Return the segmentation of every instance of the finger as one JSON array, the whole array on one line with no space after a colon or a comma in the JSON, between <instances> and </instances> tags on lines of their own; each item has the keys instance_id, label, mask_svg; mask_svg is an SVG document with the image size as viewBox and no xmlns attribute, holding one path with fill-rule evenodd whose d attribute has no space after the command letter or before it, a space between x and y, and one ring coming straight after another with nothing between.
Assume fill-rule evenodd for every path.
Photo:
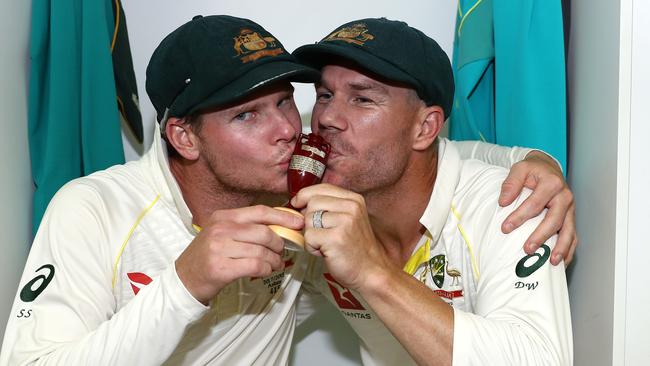
<instances>
[{"instance_id":1,"label":"finger","mask_svg":"<svg viewBox=\"0 0 650 366\"><path fill-rule=\"evenodd\" d=\"M315 195L311 197L308 204L303 211L304 215L308 215L317 210L322 210L330 212L343 212L355 215L356 214L361 214L366 212L365 200L359 195L355 194L347 197L342 197L327 195Z\"/></svg>"},{"instance_id":2,"label":"finger","mask_svg":"<svg viewBox=\"0 0 650 366\"><path fill-rule=\"evenodd\" d=\"M313 232L309 233L305 232L305 249L308 253L313 255L315 256L322 257L323 255L320 249L321 245L314 240L313 237ZM312 231L314 230L313 228Z\"/></svg>"},{"instance_id":3,"label":"finger","mask_svg":"<svg viewBox=\"0 0 650 366\"><path fill-rule=\"evenodd\" d=\"M561 230L560 230L557 242L552 254L551 261L552 264L557 265L565 257L565 262L570 261L567 256L571 255L571 259L577 243L577 237L575 229L575 209L573 205L569 210Z\"/></svg>"},{"instance_id":4,"label":"finger","mask_svg":"<svg viewBox=\"0 0 650 366\"><path fill-rule=\"evenodd\" d=\"M306 231L309 230L324 230L329 229L340 226L345 222L350 222L350 215L344 212L340 212L323 210L323 212L321 215L321 228L315 227L315 221L314 217L316 213L316 211L309 212L306 216L309 220L306 220L305 227Z\"/></svg>"},{"instance_id":5,"label":"finger","mask_svg":"<svg viewBox=\"0 0 650 366\"><path fill-rule=\"evenodd\" d=\"M212 273L212 277L211 282L218 281L223 282L222 286L224 286L236 279L244 277L266 277L273 273L274 270L271 264L258 258L236 258L222 257L219 261L213 262L213 266L214 267L202 270L206 273Z\"/></svg>"},{"instance_id":6,"label":"finger","mask_svg":"<svg viewBox=\"0 0 650 366\"><path fill-rule=\"evenodd\" d=\"M252 259L268 263L273 270L279 270L285 267L281 254L273 251L263 246L258 245L254 243L248 243L236 242L223 250L223 255L229 258L238 260L243 259Z\"/></svg>"},{"instance_id":7,"label":"finger","mask_svg":"<svg viewBox=\"0 0 650 366\"><path fill-rule=\"evenodd\" d=\"M524 162L520 162L513 165L508 175L502 184L501 191L498 202L500 206L505 207L512 203L522 190L527 176L530 170L529 165Z\"/></svg>"},{"instance_id":8,"label":"finger","mask_svg":"<svg viewBox=\"0 0 650 366\"><path fill-rule=\"evenodd\" d=\"M329 196L344 199L356 200L357 201L362 199L360 195L351 191L329 184L324 183L311 186L302 189L292 198L291 203L294 207L303 208L316 196Z\"/></svg>"},{"instance_id":9,"label":"finger","mask_svg":"<svg viewBox=\"0 0 650 366\"><path fill-rule=\"evenodd\" d=\"M305 247L308 252L313 255L321 257L326 257L325 252L328 248L326 244L327 244L329 239L331 239L328 229L319 229L311 228L307 231L305 231Z\"/></svg>"},{"instance_id":10,"label":"finger","mask_svg":"<svg viewBox=\"0 0 650 366\"><path fill-rule=\"evenodd\" d=\"M234 271L236 271L238 275L236 278L247 277L266 277L270 275L275 271L282 270L278 267L274 268L269 262L264 261L257 258L242 258L240 259L234 259L233 262Z\"/></svg>"},{"instance_id":11,"label":"finger","mask_svg":"<svg viewBox=\"0 0 650 366\"><path fill-rule=\"evenodd\" d=\"M566 213L559 205L555 205L548 210L546 215L542 221L526 240L524 249L528 254L532 254L537 250L539 246L561 230L565 223ZM560 246L560 252L564 253L568 252L563 248L568 248L570 241L563 241L565 238L560 237L556 246Z\"/></svg>"},{"instance_id":12,"label":"finger","mask_svg":"<svg viewBox=\"0 0 650 366\"><path fill-rule=\"evenodd\" d=\"M294 229L302 229L303 219L300 215L294 214L284 210L280 210L261 205L247 207L228 210L219 210L214 212L211 218L211 222L217 223L226 221L244 224L249 224L278 225Z\"/></svg>"},{"instance_id":13,"label":"finger","mask_svg":"<svg viewBox=\"0 0 650 366\"><path fill-rule=\"evenodd\" d=\"M577 247L579 241L577 237L578 236L576 236L571 246L569 253L565 259L564 261L565 267L565 268L569 266L573 260Z\"/></svg>"},{"instance_id":14,"label":"finger","mask_svg":"<svg viewBox=\"0 0 650 366\"><path fill-rule=\"evenodd\" d=\"M558 265L563 259L568 257L574 242L574 235L569 234L567 230L561 230L556 245L552 252L551 259L551 263L554 265Z\"/></svg>"},{"instance_id":15,"label":"finger","mask_svg":"<svg viewBox=\"0 0 650 366\"><path fill-rule=\"evenodd\" d=\"M562 221L571 202L558 196L554 188L548 185L539 184L535 190L523 201L519 207L508 216L504 221L502 225L502 231L507 234L519 227L526 221L539 215L547 205L551 208L555 208L555 212L552 213L553 222L557 225L553 233L558 231L563 221L557 222L557 215L561 215Z\"/></svg>"},{"instance_id":16,"label":"finger","mask_svg":"<svg viewBox=\"0 0 650 366\"><path fill-rule=\"evenodd\" d=\"M254 243L257 245L263 246L277 253L281 253L283 249L284 245L283 239L273 232L267 225L255 224L239 224L231 223L214 226L207 229L207 233L213 241L220 242L226 239L242 243Z\"/></svg>"}]
</instances>

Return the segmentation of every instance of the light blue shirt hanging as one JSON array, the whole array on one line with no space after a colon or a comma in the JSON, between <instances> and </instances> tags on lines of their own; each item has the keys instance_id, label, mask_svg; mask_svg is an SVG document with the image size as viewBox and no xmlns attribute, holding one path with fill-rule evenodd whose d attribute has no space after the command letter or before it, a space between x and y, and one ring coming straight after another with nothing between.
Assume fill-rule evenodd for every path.
<instances>
[{"instance_id":1,"label":"light blue shirt hanging","mask_svg":"<svg viewBox=\"0 0 650 366\"><path fill-rule=\"evenodd\" d=\"M450 134L453 139L466 140L480 140L510 146L523 146L541 149L551 154L559 161L566 173L567 143L566 93L563 22L561 0L459 0L454 47L453 61L456 84L456 91L450 125Z\"/></svg>"}]
</instances>

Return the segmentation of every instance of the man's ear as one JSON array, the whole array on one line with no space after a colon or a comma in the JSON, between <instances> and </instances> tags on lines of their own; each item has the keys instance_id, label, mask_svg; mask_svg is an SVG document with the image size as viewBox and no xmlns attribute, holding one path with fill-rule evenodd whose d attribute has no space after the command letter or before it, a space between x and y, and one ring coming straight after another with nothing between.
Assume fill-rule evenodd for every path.
<instances>
[{"instance_id":1,"label":"man's ear","mask_svg":"<svg viewBox=\"0 0 650 366\"><path fill-rule=\"evenodd\" d=\"M412 148L419 151L424 150L431 146L441 131L444 124L445 118L443 109L438 106L435 105L421 108L417 116L417 124L415 127L415 137Z\"/></svg>"},{"instance_id":2,"label":"man's ear","mask_svg":"<svg viewBox=\"0 0 650 366\"><path fill-rule=\"evenodd\" d=\"M165 126L165 133L168 143L184 158L190 160L197 160L199 156L199 146L200 142L198 137L194 132L191 126L187 124L184 118L169 117Z\"/></svg>"}]
</instances>

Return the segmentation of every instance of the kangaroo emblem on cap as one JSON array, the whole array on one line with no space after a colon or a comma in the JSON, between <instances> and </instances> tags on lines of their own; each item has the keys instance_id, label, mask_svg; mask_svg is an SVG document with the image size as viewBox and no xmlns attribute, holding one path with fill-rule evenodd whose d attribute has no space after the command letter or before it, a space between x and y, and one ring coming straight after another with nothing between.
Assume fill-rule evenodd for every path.
<instances>
[{"instance_id":1,"label":"kangaroo emblem on cap","mask_svg":"<svg viewBox=\"0 0 650 366\"><path fill-rule=\"evenodd\" d=\"M240 60L244 63L256 60L265 56L275 56L284 52L283 48L277 46L276 39L272 37L263 37L259 35L259 33L247 28L245 28L240 30L239 36L233 37L234 43L233 47L236 52L236 56L243 56Z\"/></svg>"},{"instance_id":2,"label":"kangaroo emblem on cap","mask_svg":"<svg viewBox=\"0 0 650 366\"><path fill-rule=\"evenodd\" d=\"M367 25L363 23L356 23L351 26L344 27L340 29L335 31L326 37L323 41L333 41L338 40L356 44L363 45L366 41L374 39L373 35L368 33Z\"/></svg>"}]
</instances>

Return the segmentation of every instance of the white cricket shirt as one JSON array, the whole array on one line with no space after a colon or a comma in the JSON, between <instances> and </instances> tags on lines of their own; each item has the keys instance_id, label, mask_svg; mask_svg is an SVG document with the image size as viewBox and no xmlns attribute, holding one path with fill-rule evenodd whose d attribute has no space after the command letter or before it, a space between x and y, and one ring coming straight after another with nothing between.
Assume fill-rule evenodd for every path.
<instances>
[{"instance_id":1,"label":"white cricket shirt","mask_svg":"<svg viewBox=\"0 0 650 366\"><path fill-rule=\"evenodd\" d=\"M431 296L439 296L454 309L453 365L572 365L572 337L568 293L563 265L554 266L550 265L550 254L556 240L555 235L533 255L526 255L522 248L526 239L542 220L544 213L507 235L501 232L501 223L531 192L524 192L512 205L502 208L497 204L501 185L507 174L505 169L485 164L477 160L462 160L456 146L443 138L439 145L439 172L427 207L420 220L427 231L414 250L412 258L407 264L412 274L432 290ZM334 304L359 335L361 340L361 356L365 365L400 365L414 364L412 359L359 294L341 286L327 271L323 261L317 259L306 280L311 283ZM417 336L428 337L432 336L419 332L417 324L407 324ZM307 307L315 299L306 296Z\"/></svg>"},{"instance_id":2,"label":"white cricket shirt","mask_svg":"<svg viewBox=\"0 0 650 366\"><path fill-rule=\"evenodd\" d=\"M265 278L238 280L228 286L206 307L194 299L187 291L175 273L174 262L196 235L191 214L169 169L165 148L157 124L152 147L142 159L95 173L68 183L53 198L45 214L31 249L11 312L0 355L0 365L46 364L75 365L205 365L212 364L235 365L285 365L287 361L295 325L295 300L307 267L306 254L286 253L285 269ZM468 156L486 157L496 160L523 158L529 150L504 148L489 144L461 143L462 149Z\"/></svg>"},{"instance_id":3,"label":"white cricket shirt","mask_svg":"<svg viewBox=\"0 0 650 366\"><path fill-rule=\"evenodd\" d=\"M18 290L5 334L0 361L0 365L46 364L73 365L283 365L287 363L295 322L295 301L306 267L305 254L288 253L285 257L286 268L265 278L238 280L228 286L206 307L192 297L177 276L173 262L196 235L191 214L169 169L164 146L156 129L153 147L142 159L74 180L63 187L51 201L35 239Z\"/></svg>"}]
</instances>

